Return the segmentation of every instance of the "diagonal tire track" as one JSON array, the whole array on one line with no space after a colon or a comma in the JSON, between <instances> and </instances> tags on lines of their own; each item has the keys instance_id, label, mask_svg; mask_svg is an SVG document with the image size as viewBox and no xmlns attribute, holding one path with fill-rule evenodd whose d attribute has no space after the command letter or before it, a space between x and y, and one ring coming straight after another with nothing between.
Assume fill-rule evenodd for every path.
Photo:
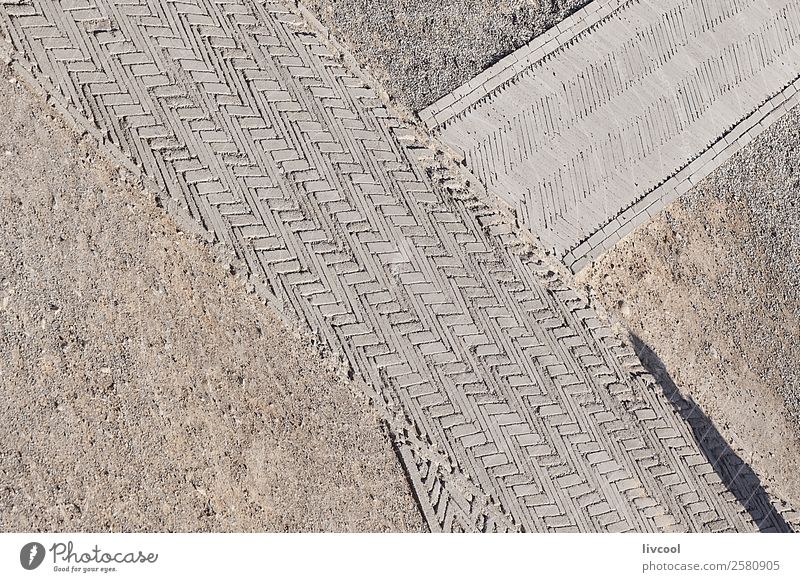
<instances>
[{"instance_id":1,"label":"diagonal tire track","mask_svg":"<svg viewBox=\"0 0 800 582\"><path fill-rule=\"evenodd\" d=\"M482 184L512 206L520 221L575 272L707 175L800 100L800 4L795 0L666 0L657 4L640 0L597 0L578 11L552 30L514 52L422 112L419 117L459 156Z\"/></svg>"},{"instance_id":2,"label":"diagonal tire track","mask_svg":"<svg viewBox=\"0 0 800 582\"><path fill-rule=\"evenodd\" d=\"M370 385L400 444L400 453L432 530L744 530L754 527L698 450L687 427L644 377L633 375L624 361L636 360L573 292L547 277L545 267L529 254L494 212L463 189L442 186L449 174L365 85L305 28L302 18L282 4L243 1L85 2L84 12L67 10L57 1L0 3L5 25L16 46L38 65L33 73L76 106L169 194L176 209L183 209L230 246L256 276L266 281L289 315L297 316L346 357ZM80 28L88 19L108 24L93 33ZM680 497L691 492L699 496L692 506ZM38 38L58 39L49 49Z\"/></svg>"}]
</instances>

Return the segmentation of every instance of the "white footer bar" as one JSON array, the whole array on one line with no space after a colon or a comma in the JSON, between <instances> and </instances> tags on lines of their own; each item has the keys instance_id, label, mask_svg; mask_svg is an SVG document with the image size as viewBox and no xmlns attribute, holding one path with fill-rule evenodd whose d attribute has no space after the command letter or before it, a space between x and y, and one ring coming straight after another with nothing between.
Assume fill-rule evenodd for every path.
<instances>
[{"instance_id":1,"label":"white footer bar","mask_svg":"<svg viewBox=\"0 0 800 582\"><path fill-rule=\"evenodd\" d=\"M443 581L562 580L748 580L769 581L800 580L798 565L800 537L789 535L740 534L515 534L495 535L355 534L30 534L0 534L0 580L106 580L110 581L211 579L248 580L330 580L400 582L431 580Z\"/></svg>"}]
</instances>

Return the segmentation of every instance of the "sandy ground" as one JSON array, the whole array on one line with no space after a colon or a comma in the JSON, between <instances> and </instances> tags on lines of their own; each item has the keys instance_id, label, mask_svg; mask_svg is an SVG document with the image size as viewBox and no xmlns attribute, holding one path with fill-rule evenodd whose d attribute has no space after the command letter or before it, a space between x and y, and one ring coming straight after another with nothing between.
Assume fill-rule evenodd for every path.
<instances>
[{"instance_id":1,"label":"sandy ground","mask_svg":"<svg viewBox=\"0 0 800 582\"><path fill-rule=\"evenodd\" d=\"M84 150L77 150L56 123L35 124L20 92L2 83L0 109L16 99L11 127L0 126L0 330L0 389L10 394L9 405L0 405L0 528L122 529L417 529L421 525L395 460L357 392L310 352L192 240L180 235L162 213ZM800 507L798 424L800 237L798 150L798 116L795 112L659 217L624 240L580 278L616 320L655 352L681 390L699 402L733 446L777 495ZM302 0L404 108L421 109L586 2L579 0ZM28 260L18 261L19 248L35 249ZM6 363L15 348L16 369Z\"/></svg>"},{"instance_id":2,"label":"sandy ground","mask_svg":"<svg viewBox=\"0 0 800 582\"><path fill-rule=\"evenodd\" d=\"M338 377L334 365L320 357L226 270L199 241L180 233L160 208L55 120L0 68L0 296L0 531L96 531L421 530L422 521L392 447L359 389Z\"/></svg>"},{"instance_id":3,"label":"sandy ground","mask_svg":"<svg viewBox=\"0 0 800 582\"><path fill-rule=\"evenodd\" d=\"M467 81L504 56L523 45L587 3L585 0L301 0L373 76L401 107L415 111L422 109Z\"/></svg>"},{"instance_id":4,"label":"sandy ground","mask_svg":"<svg viewBox=\"0 0 800 582\"><path fill-rule=\"evenodd\" d=\"M638 337L662 360L680 391L696 400L737 452L756 472L771 492L798 508L800 501L800 113L796 108L684 197L628 237L578 277L622 326Z\"/></svg>"}]
</instances>

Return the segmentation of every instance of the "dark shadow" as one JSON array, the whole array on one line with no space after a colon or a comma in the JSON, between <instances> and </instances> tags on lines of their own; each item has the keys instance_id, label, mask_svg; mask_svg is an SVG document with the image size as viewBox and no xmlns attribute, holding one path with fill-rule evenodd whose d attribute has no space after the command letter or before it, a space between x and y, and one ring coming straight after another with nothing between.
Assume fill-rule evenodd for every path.
<instances>
[{"instance_id":1,"label":"dark shadow","mask_svg":"<svg viewBox=\"0 0 800 582\"><path fill-rule=\"evenodd\" d=\"M683 397L660 359L638 336L630 334L635 351L645 368L653 375L666 397L683 420L690 426L695 439L704 455L724 483L749 513L761 532L793 532L792 528L773 505L759 478L752 469L728 444L699 406L691 397Z\"/></svg>"}]
</instances>

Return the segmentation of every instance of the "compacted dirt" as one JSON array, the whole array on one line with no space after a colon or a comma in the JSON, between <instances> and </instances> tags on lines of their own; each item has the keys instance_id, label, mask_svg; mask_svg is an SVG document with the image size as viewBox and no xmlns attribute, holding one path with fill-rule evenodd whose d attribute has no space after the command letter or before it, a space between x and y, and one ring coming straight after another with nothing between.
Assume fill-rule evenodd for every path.
<instances>
[{"instance_id":1,"label":"compacted dirt","mask_svg":"<svg viewBox=\"0 0 800 582\"><path fill-rule=\"evenodd\" d=\"M695 190L625 240L578 278L621 326L620 333L631 333L658 360L682 393L695 399L744 461L749 463L771 492L800 508L800 348L800 111L794 111L733 159ZM335 0L301 0L378 81L394 102L407 109L420 110L587 3L583 0Z\"/></svg>"},{"instance_id":2,"label":"compacted dirt","mask_svg":"<svg viewBox=\"0 0 800 582\"><path fill-rule=\"evenodd\" d=\"M181 233L153 202L48 114L5 70L0 69L0 310L0 531L98 531L419 530L423 524L393 449L359 389L338 376L335 368L288 328L196 240Z\"/></svg>"},{"instance_id":3,"label":"compacted dirt","mask_svg":"<svg viewBox=\"0 0 800 582\"><path fill-rule=\"evenodd\" d=\"M2 79L0 139L0 425L0 529L94 530L421 529L421 522L397 462L359 390L337 377L335 366L322 359L209 256L201 244L181 234L155 205L32 103L24 90ZM648 225L643 226L579 276L578 281L665 371L683 394L696 400L742 459L749 463L772 493L800 508L800 261L800 114L793 112ZM586 0L373 0L302 0L402 107L415 110L425 107L579 7Z\"/></svg>"},{"instance_id":4,"label":"compacted dirt","mask_svg":"<svg viewBox=\"0 0 800 582\"><path fill-rule=\"evenodd\" d=\"M696 400L739 455L753 468L772 493L800 508L800 293L800 111L797 107L688 194L621 242L578 277L617 320L661 360L680 391Z\"/></svg>"}]
</instances>

